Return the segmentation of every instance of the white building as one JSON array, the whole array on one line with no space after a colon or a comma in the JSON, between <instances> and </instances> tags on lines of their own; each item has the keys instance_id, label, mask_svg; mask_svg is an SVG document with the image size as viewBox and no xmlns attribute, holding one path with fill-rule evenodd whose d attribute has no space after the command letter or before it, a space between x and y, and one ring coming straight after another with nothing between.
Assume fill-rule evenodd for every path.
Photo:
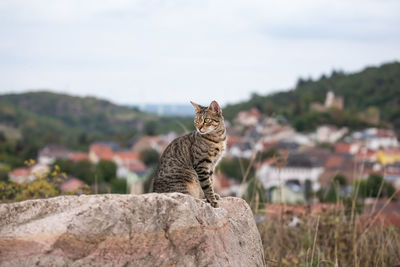
<instances>
[{"instance_id":1,"label":"white building","mask_svg":"<svg viewBox=\"0 0 400 267\"><path fill-rule=\"evenodd\" d=\"M256 174L258 179L261 181L265 189L268 189L272 187L278 187L288 182L298 182L303 186L308 179L312 183L312 187L314 191L318 190L320 188L319 179L324 170L322 164L319 164L312 159L307 154L303 153L299 154L291 154L288 159L286 165L281 167L277 166L273 163L266 162L258 169Z\"/></svg>"},{"instance_id":2,"label":"white building","mask_svg":"<svg viewBox=\"0 0 400 267\"><path fill-rule=\"evenodd\" d=\"M398 147L399 145L396 134L392 130L373 128L369 128L362 131L355 132L352 134L352 138L357 141L358 141L364 146L370 149L375 150L381 148Z\"/></svg>"},{"instance_id":3,"label":"white building","mask_svg":"<svg viewBox=\"0 0 400 267\"><path fill-rule=\"evenodd\" d=\"M329 125L318 126L316 133L316 141L320 143L331 143L331 144L335 143L341 139L348 132L348 128L347 127L343 127L339 129L337 127Z\"/></svg>"},{"instance_id":4,"label":"white building","mask_svg":"<svg viewBox=\"0 0 400 267\"><path fill-rule=\"evenodd\" d=\"M56 160L61 158L65 159L69 157L70 151L66 148L62 146L56 145L48 145L39 151L38 156L38 163L46 165L50 165L54 163Z\"/></svg>"}]
</instances>

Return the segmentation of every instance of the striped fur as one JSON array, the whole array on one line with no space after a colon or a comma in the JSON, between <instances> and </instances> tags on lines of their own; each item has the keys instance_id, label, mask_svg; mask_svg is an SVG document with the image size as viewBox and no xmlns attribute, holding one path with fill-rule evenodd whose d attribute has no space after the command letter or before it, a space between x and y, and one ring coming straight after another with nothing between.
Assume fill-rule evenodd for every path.
<instances>
[{"instance_id":1,"label":"striped fur","mask_svg":"<svg viewBox=\"0 0 400 267\"><path fill-rule=\"evenodd\" d=\"M213 192L213 172L225 149L226 145L226 130L221 110L217 102L213 101L208 108L191 102L196 110L195 122L196 130L190 133L180 137L171 142L162 155L158 169L154 179L154 191L159 193L170 192L180 192L185 194L189 194L197 198L206 198L209 203L214 207L218 207L218 202L219 196Z\"/></svg>"}]
</instances>

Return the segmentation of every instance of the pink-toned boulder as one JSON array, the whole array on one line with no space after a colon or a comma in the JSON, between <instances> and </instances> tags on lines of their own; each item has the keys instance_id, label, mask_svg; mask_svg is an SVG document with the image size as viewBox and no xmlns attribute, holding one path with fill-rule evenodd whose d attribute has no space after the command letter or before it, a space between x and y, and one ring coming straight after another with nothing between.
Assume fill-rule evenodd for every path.
<instances>
[{"instance_id":1,"label":"pink-toned boulder","mask_svg":"<svg viewBox=\"0 0 400 267\"><path fill-rule=\"evenodd\" d=\"M0 205L0 266L170 266L265 266L262 244L251 210L244 200L237 198L223 198L220 203L221 207L216 209L200 200L179 193L155 194L141 195L104 195L64 196L48 199L26 201L18 203Z\"/></svg>"}]
</instances>

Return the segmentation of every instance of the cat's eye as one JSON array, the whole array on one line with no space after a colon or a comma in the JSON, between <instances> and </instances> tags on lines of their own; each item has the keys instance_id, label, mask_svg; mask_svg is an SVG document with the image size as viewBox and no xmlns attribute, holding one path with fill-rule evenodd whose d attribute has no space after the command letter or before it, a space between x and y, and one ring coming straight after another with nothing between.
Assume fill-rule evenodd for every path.
<instances>
[{"instance_id":1,"label":"cat's eye","mask_svg":"<svg viewBox=\"0 0 400 267\"><path fill-rule=\"evenodd\" d=\"M196 119L194 119L194 123L198 124L196 123L200 122Z\"/></svg>"},{"instance_id":2,"label":"cat's eye","mask_svg":"<svg viewBox=\"0 0 400 267\"><path fill-rule=\"evenodd\" d=\"M211 121L212 120L207 118L203 121L206 123L210 123Z\"/></svg>"}]
</instances>

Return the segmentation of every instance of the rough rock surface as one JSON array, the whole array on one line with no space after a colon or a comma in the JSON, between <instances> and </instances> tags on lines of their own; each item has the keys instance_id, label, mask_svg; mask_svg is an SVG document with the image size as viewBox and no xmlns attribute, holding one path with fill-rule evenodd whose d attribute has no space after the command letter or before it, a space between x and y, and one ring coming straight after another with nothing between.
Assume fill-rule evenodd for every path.
<instances>
[{"instance_id":1,"label":"rough rock surface","mask_svg":"<svg viewBox=\"0 0 400 267\"><path fill-rule=\"evenodd\" d=\"M48 199L26 201L18 203L0 205L0 266L155 266L265 266L262 244L252 213L245 201L238 198L225 198L221 200L221 208L214 209L207 203L179 193L169 194L64 196Z\"/></svg>"}]
</instances>

